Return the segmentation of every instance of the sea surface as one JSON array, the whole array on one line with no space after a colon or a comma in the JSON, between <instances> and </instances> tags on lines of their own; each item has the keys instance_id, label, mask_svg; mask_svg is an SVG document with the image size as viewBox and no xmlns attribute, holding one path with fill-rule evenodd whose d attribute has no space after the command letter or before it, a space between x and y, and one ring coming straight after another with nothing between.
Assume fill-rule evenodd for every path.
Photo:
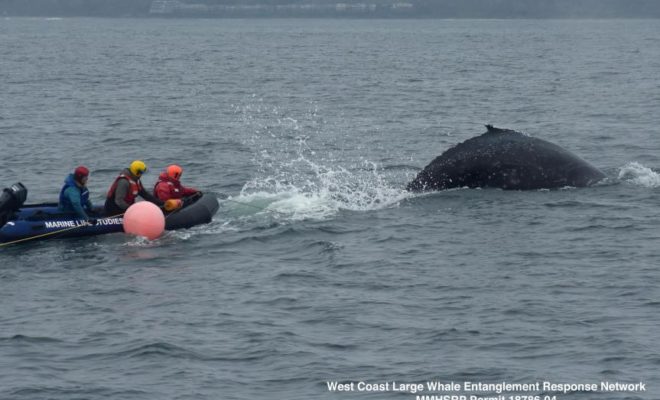
<instances>
[{"instance_id":1,"label":"sea surface","mask_svg":"<svg viewBox=\"0 0 660 400\"><path fill-rule=\"evenodd\" d=\"M221 207L211 224L168 233L154 242L121 234L28 243L0 248L0 399L146 399L417 399L410 391L359 392L356 383L482 382L622 383L646 383L646 391L590 392L521 392L545 399L660 399L660 20L238 20L1 18L0 23L0 139L2 188L19 180L29 188L29 203L55 201L65 176L80 163L92 169L89 184L94 202L101 205L114 176L136 158L151 167L143 180L149 188L169 162L184 166L183 182L219 196ZM513 129L560 144L606 172L607 181L596 187L521 192L486 189L462 189L419 195L402 190L420 169L451 146L485 132L484 124ZM354 392L329 391L327 382L355 383ZM457 394L425 391L421 395ZM489 389L480 395L499 396Z\"/></svg>"}]
</instances>

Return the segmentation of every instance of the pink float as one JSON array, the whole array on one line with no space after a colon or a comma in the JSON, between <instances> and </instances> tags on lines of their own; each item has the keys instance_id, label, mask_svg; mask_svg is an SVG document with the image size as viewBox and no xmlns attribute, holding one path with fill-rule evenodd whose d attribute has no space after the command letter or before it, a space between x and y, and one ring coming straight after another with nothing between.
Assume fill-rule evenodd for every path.
<instances>
[{"instance_id":1,"label":"pink float","mask_svg":"<svg viewBox=\"0 0 660 400\"><path fill-rule=\"evenodd\" d=\"M125 213L123 219L123 227L125 233L146 237L148 240L153 240L162 235L165 227L165 219L163 214L159 207L152 203L145 201L141 201L130 206Z\"/></svg>"}]
</instances>

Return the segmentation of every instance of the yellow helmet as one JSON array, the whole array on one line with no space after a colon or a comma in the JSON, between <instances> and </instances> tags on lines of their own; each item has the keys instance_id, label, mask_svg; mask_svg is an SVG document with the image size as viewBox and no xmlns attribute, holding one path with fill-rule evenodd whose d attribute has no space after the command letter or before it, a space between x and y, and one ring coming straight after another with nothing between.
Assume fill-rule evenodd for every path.
<instances>
[{"instance_id":1,"label":"yellow helmet","mask_svg":"<svg viewBox=\"0 0 660 400\"><path fill-rule=\"evenodd\" d=\"M144 162L139 160L134 160L130 165L129 169L132 174L137 177L139 177L144 173L147 171L147 167L145 163Z\"/></svg>"}]
</instances>

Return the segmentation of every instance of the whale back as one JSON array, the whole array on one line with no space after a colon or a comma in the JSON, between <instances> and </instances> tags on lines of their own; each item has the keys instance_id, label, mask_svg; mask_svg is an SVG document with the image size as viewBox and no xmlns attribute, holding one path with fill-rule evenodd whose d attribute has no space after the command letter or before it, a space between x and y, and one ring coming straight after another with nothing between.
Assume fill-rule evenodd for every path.
<instances>
[{"instance_id":1,"label":"whale back","mask_svg":"<svg viewBox=\"0 0 660 400\"><path fill-rule=\"evenodd\" d=\"M588 186L606 178L602 172L574 154L553 143L526 135L512 130L495 128L488 125L488 131L481 135L467 140L449 149L435 159L419 173L407 188L412 191L421 191L440 190L459 187L480 188L497 188L515 190L551 189L570 186L575 187Z\"/></svg>"}]
</instances>

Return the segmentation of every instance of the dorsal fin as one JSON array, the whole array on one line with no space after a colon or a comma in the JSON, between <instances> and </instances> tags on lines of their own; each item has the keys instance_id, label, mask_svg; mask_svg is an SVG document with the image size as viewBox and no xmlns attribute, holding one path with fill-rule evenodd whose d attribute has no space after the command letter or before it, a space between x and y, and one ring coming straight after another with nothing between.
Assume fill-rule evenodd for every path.
<instances>
[{"instance_id":1,"label":"dorsal fin","mask_svg":"<svg viewBox=\"0 0 660 400\"><path fill-rule=\"evenodd\" d=\"M489 124L485 125L488 131L486 133L490 134L499 133L517 133L516 131L509 129L505 129L494 127L493 125Z\"/></svg>"}]
</instances>

